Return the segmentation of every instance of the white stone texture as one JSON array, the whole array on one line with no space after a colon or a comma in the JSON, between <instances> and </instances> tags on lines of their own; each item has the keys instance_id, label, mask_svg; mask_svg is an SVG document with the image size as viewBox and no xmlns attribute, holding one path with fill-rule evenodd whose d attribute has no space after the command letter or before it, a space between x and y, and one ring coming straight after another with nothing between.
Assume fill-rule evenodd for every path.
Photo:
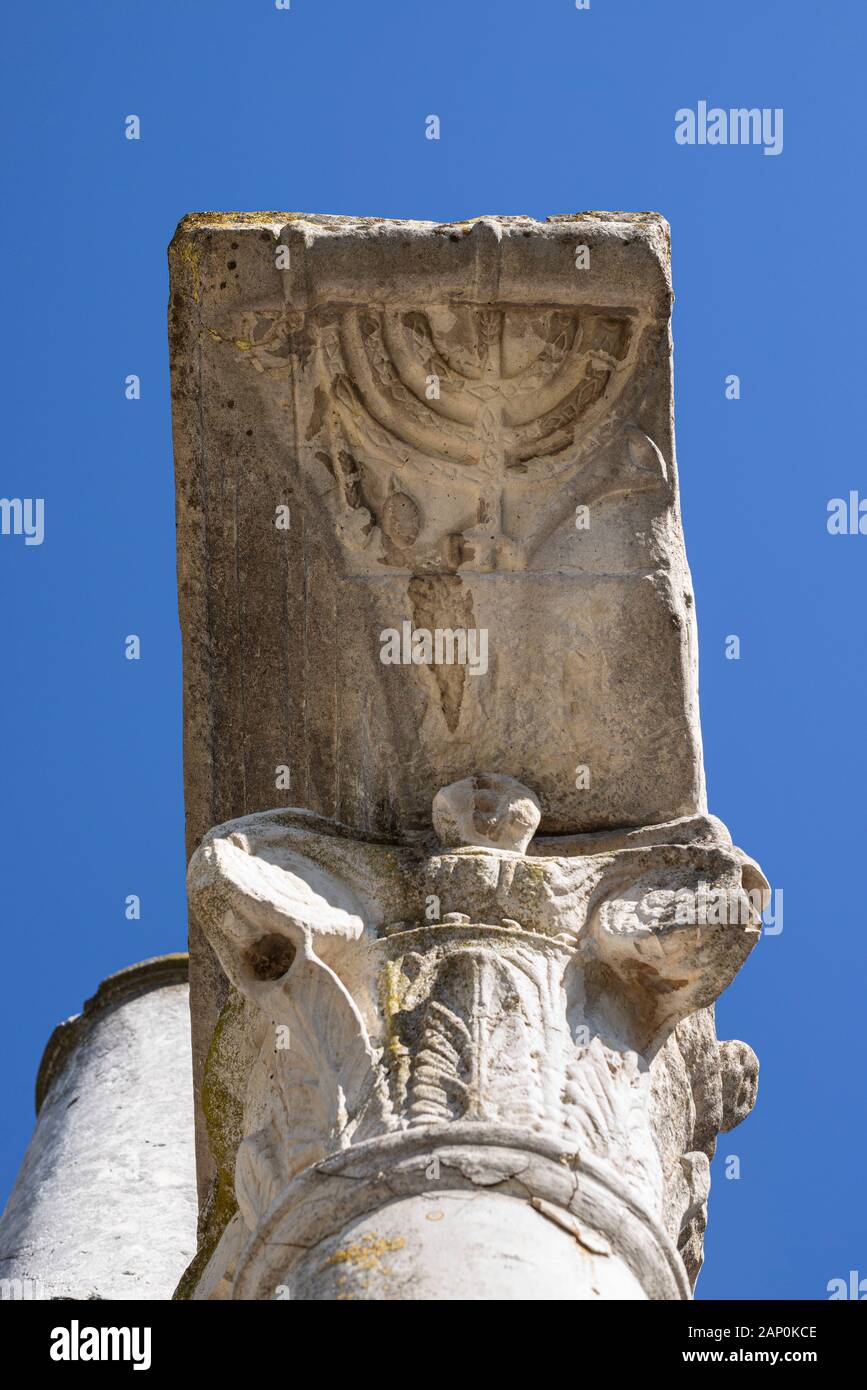
<instances>
[{"instance_id":1,"label":"white stone texture","mask_svg":"<svg viewBox=\"0 0 867 1390\"><path fill-rule=\"evenodd\" d=\"M0 1224L0 1278L5 1296L13 1298L169 1300L196 1247L196 1197L187 964L185 955L145 961L106 979L80 1015L57 1027L45 1052L37 1086L38 1122Z\"/></svg>"}]
</instances>

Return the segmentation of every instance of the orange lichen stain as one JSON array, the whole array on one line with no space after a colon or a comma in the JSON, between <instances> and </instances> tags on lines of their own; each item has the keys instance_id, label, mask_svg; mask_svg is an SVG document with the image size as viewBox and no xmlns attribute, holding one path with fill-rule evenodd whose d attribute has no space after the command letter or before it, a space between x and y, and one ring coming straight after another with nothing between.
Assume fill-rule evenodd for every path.
<instances>
[{"instance_id":1,"label":"orange lichen stain","mask_svg":"<svg viewBox=\"0 0 867 1390\"><path fill-rule=\"evenodd\" d=\"M361 1236L360 1240L337 1251L328 1259L327 1264L352 1264L355 1268L368 1270L377 1268L384 1254L404 1248L406 1243L404 1237L397 1237L391 1240L376 1236L374 1232Z\"/></svg>"}]
</instances>

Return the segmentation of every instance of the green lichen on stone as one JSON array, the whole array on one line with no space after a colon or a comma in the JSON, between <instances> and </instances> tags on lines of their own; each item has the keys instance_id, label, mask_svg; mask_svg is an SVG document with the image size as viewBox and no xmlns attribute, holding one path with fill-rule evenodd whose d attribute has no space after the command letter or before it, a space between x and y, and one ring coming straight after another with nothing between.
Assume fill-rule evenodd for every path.
<instances>
[{"instance_id":1,"label":"green lichen on stone","mask_svg":"<svg viewBox=\"0 0 867 1390\"><path fill-rule=\"evenodd\" d=\"M178 262L185 267L191 295L194 302L199 303L201 287L201 274L198 243L198 238L190 234L181 234L180 227L169 248L169 256L173 266Z\"/></svg>"},{"instance_id":2,"label":"green lichen on stone","mask_svg":"<svg viewBox=\"0 0 867 1390\"><path fill-rule=\"evenodd\" d=\"M234 1188L235 1157L243 1132L243 1089L231 1084L238 1070L239 1060L237 1040L244 1027L245 1002L239 992L231 988L217 1021L204 1067L201 1101L210 1149L216 1168L199 1220L198 1251L181 1279L173 1297L176 1301L190 1298L227 1225L238 1209Z\"/></svg>"},{"instance_id":3,"label":"green lichen on stone","mask_svg":"<svg viewBox=\"0 0 867 1390\"><path fill-rule=\"evenodd\" d=\"M387 962L381 978L380 989L380 999L385 1027L385 1051L392 1056L401 1055L404 1051L396 1024L396 1018L401 1009L404 990L406 982L402 972L400 960Z\"/></svg>"}]
</instances>

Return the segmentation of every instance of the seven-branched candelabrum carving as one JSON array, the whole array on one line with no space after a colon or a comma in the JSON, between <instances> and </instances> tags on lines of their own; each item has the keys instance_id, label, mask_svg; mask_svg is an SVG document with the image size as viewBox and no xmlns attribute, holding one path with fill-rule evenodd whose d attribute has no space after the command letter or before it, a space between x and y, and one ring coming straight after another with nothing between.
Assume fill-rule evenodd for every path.
<instances>
[{"instance_id":1,"label":"seven-branched candelabrum carving","mask_svg":"<svg viewBox=\"0 0 867 1390\"><path fill-rule=\"evenodd\" d=\"M712 1005L756 943L767 882L715 818L699 815L631 831L532 839L540 817L534 793L511 778L490 774L466 779L440 791L433 804L433 833L408 846L367 838L307 811L282 810L248 816L212 830L190 863L190 901L231 981L258 1053L246 1082L233 1182L237 1206L197 1283L196 1298L688 1298L700 1264L710 1163L718 1132L739 1123L754 1101L758 1064L746 1044L716 1041Z\"/></svg>"},{"instance_id":2,"label":"seven-branched candelabrum carving","mask_svg":"<svg viewBox=\"0 0 867 1390\"><path fill-rule=\"evenodd\" d=\"M509 306L505 308L461 304L419 309L330 308L311 313L250 311L234 325L235 340L245 344L252 364L261 374L285 378L294 358L310 359L305 437L318 443L308 466L314 476L326 468L336 485L323 492L350 567L408 566L422 573L520 571L551 528L570 510L564 488L580 471L582 505L645 489L667 490L670 482L659 448L629 420L645 381L648 344L654 331L646 312ZM628 448L606 456L603 447L625 432Z\"/></svg>"}]
</instances>

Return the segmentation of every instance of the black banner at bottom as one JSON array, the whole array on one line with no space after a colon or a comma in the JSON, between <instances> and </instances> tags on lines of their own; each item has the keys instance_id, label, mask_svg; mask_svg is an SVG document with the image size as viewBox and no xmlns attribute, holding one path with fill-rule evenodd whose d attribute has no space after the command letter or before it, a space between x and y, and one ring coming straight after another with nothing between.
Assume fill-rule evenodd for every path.
<instances>
[{"instance_id":1,"label":"black banner at bottom","mask_svg":"<svg viewBox=\"0 0 867 1390\"><path fill-rule=\"evenodd\" d=\"M277 1306L258 1303L40 1302L5 1300L0 1305L7 1346L23 1369L49 1370L53 1376L92 1375L101 1368L136 1373L212 1373L224 1377L236 1371L257 1377L272 1366L281 1374L298 1375L298 1356L309 1375L309 1359L321 1346L322 1370L334 1367L331 1342L319 1344L316 1334L327 1328L358 1329L353 1321L320 1324L308 1305L301 1311L285 1301ZM614 1371L635 1367L654 1372L676 1367L809 1365L826 1373L857 1363L864 1326L858 1312L840 1302L702 1302L690 1303L593 1302L586 1323L581 1315L562 1332L567 1340L578 1337L577 1352L597 1359L601 1351ZM488 1322L479 1338L479 1360L490 1375L490 1356L500 1350L512 1359L512 1337L496 1346ZM416 1358L418 1329L411 1321L401 1329L408 1353ZM425 1329L425 1341L447 1336L443 1322ZM291 1329L302 1339L291 1353L280 1337ZM395 1355L394 1315L387 1331L390 1356ZM464 1350L460 1362L463 1377L469 1371ZM367 1336L378 1333L365 1323Z\"/></svg>"}]
</instances>

